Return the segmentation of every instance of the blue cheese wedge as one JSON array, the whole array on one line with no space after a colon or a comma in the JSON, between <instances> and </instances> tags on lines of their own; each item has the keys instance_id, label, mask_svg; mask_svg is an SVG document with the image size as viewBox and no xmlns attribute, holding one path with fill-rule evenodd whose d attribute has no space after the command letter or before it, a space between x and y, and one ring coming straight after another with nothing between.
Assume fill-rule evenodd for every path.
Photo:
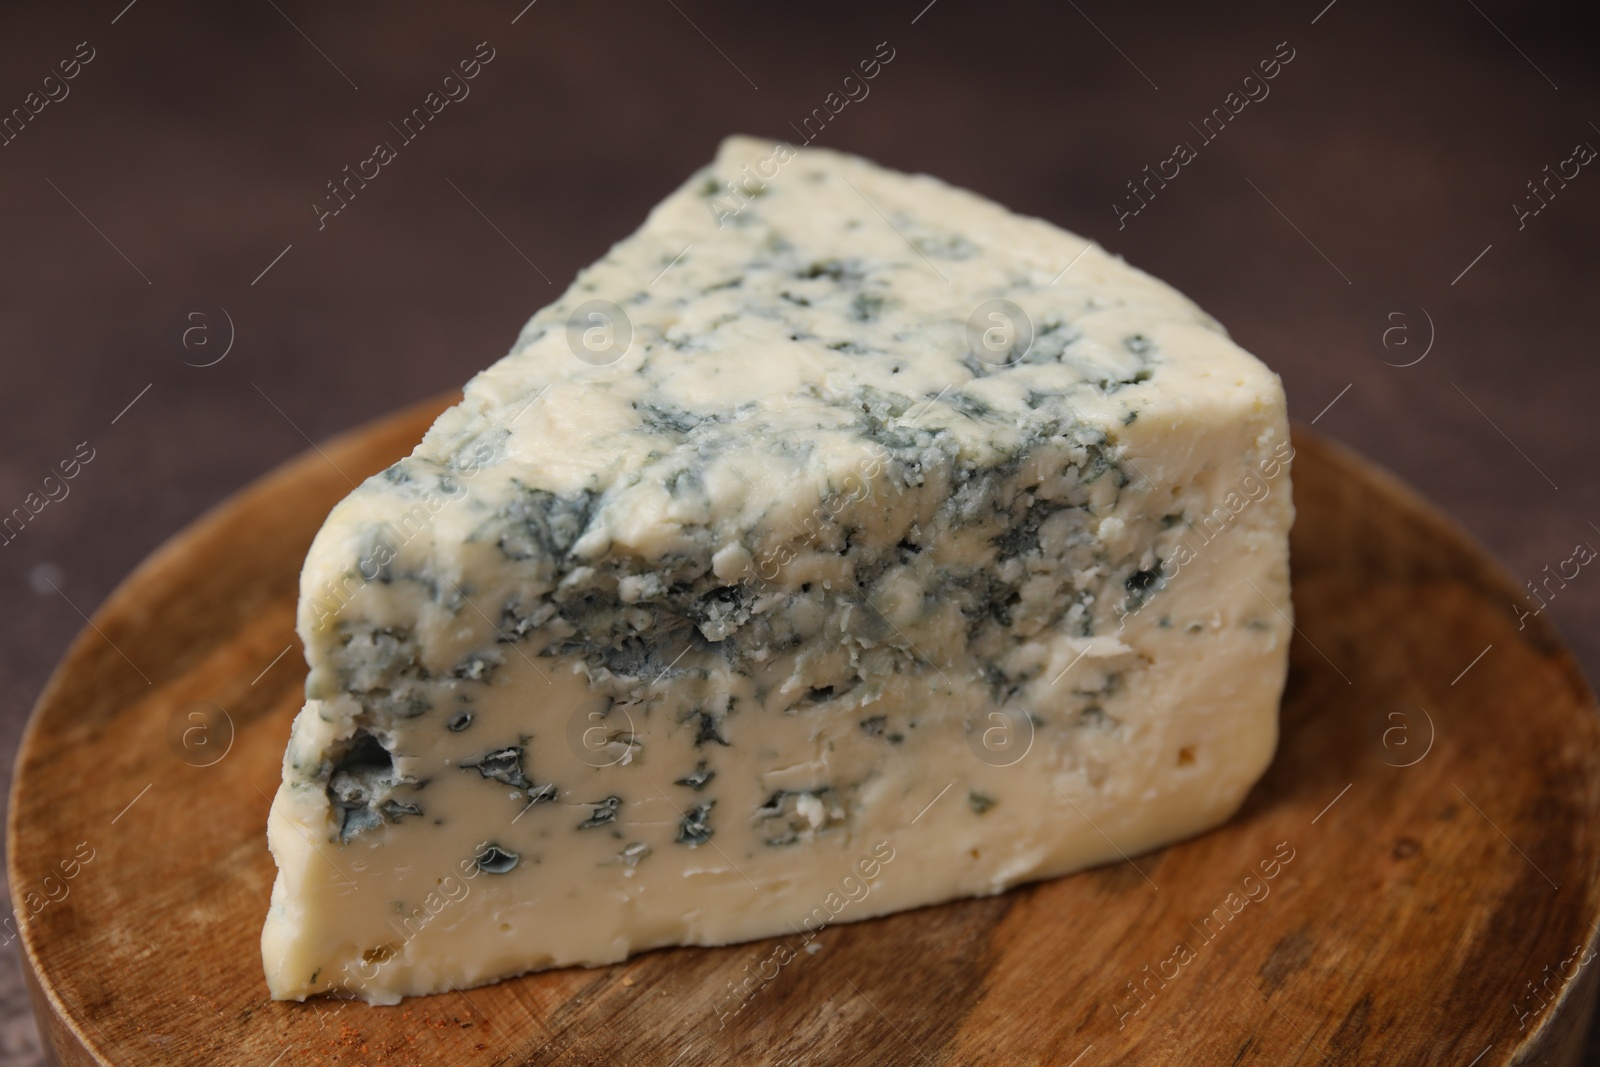
<instances>
[{"instance_id":1,"label":"blue cheese wedge","mask_svg":"<svg viewBox=\"0 0 1600 1067\"><path fill-rule=\"evenodd\" d=\"M1211 828L1232 815L1273 754L1289 636L1290 447L1281 382L1184 297L1081 238L941 183L838 154L738 138L528 324L509 355L476 377L410 456L365 482L331 513L305 561L297 625L311 667L267 829L279 871L262 940L267 984L280 1000L330 993L386 1003L554 966L606 964L659 945L723 945L975 895L1129 856Z\"/></svg>"}]
</instances>

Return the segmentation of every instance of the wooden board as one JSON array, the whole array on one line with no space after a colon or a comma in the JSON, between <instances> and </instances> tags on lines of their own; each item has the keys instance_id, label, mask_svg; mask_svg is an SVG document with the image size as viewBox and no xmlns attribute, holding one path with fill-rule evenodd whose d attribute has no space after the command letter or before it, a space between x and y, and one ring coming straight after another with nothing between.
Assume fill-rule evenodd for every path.
<instances>
[{"instance_id":1,"label":"wooden board","mask_svg":"<svg viewBox=\"0 0 1600 1067\"><path fill-rule=\"evenodd\" d=\"M977 1064L1574 1064L1595 998L1594 927L1600 920L1600 736L1593 697L1555 632L1538 617L1519 630L1511 608L1517 589L1475 545L1389 477L1305 431L1296 432L1293 592L1298 623L1277 759L1235 820L1212 834L1123 863L1003 894L825 930L814 954L782 941L653 952L612 968L554 971L384 1009L330 1000L291 1005L268 1000L257 943L274 873L263 828L305 671L292 629L299 564L324 515L351 484L409 451L445 398L352 433L296 460L216 509L151 557L101 608L43 692L20 753L11 808L9 871L40 1017L64 1064Z\"/></svg>"}]
</instances>

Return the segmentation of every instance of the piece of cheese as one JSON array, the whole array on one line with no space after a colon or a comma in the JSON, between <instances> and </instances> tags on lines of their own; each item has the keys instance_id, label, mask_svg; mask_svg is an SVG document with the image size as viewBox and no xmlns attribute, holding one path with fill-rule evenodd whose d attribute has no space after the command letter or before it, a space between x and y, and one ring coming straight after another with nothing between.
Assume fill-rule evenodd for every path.
<instances>
[{"instance_id":1,"label":"piece of cheese","mask_svg":"<svg viewBox=\"0 0 1600 1067\"><path fill-rule=\"evenodd\" d=\"M267 830L279 871L262 940L268 986L280 1000L333 992L383 1004L553 966L615 962L643 949L791 935L1111 862L1213 827L1233 813L1272 755L1288 645L1289 441L1281 382L1185 298L1083 239L927 177L901 175L849 156L738 138L527 325L510 355L475 378L409 457L366 482L333 510L304 564L298 624L311 668Z\"/></svg>"}]
</instances>

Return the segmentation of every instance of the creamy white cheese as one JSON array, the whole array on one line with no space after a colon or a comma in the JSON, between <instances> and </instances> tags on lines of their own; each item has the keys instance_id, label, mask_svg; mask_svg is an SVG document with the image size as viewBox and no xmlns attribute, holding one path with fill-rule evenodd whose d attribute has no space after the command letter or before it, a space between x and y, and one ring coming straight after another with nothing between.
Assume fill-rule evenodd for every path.
<instances>
[{"instance_id":1,"label":"creamy white cheese","mask_svg":"<svg viewBox=\"0 0 1600 1067\"><path fill-rule=\"evenodd\" d=\"M1006 887L1131 855L1214 826L1235 810L1273 753L1288 644L1289 441L1280 381L1182 296L1082 239L926 177L895 174L853 157L738 138L525 328L511 354L475 378L411 456L363 484L332 512L304 564L298 627L311 669L267 830L279 871L262 941L268 985L280 1000L333 992L383 1003L559 965L608 963L661 944L716 944L788 933Z\"/></svg>"}]
</instances>

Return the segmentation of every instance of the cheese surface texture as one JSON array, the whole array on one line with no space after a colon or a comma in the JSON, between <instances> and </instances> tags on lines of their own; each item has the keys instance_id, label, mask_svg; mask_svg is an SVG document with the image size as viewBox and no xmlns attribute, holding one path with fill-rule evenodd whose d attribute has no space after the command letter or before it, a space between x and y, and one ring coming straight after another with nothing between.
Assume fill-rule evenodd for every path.
<instances>
[{"instance_id":1,"label":"cheese surface texture","mask_svg":"<svg viewBox=\"0 0 1600 1067\"><path fill-rule=\"evenodd\" d=\"M1289 646L1290 447L1281 382L1184 297L1083 239L927 177L901 175L846 155L737 138L524 328L510 355L476 377L410 456L368 480L333 510L304 563L298 624L311 669L267 829L279 871L262 940L267 985L279 1000L333 992L378 1003L476 985L542 967L612 963L644 949L785 935L1007 887L1135 854L1213 827L1231 815L1272 757Z\"/></svg>"}]
</instances>

